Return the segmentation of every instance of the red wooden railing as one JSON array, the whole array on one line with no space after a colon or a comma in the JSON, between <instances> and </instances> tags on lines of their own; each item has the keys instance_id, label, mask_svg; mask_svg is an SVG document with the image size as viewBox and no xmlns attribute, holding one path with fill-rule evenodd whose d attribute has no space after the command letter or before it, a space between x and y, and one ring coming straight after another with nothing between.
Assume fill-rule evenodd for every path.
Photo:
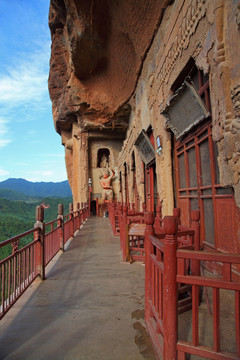
<instances>
[{"instance_id":1,"label":"red wooden railing","mask_svg":"<svg viewBox=\"0 0 240 360\"><path fill-rule=\"evenodd\" d=\"M123 261L145 261L145 248L144 241L145 243L144 231L145 226L144 223L144 212L137 212L133 209L129 210L128 206L123 206L123 212L119 214L120 243ZM140 225L137 224L142 224L144 227L143 229ZM143 210L145 209L144 203Z\"/></svg>"},{"instance_id":2,"label":"red wooden railing","mask_svg":"<svg viewBox=\"0 0 240 360\"><path fill-rule=\"evenodd\" d=\"M38 275L38 263L37 254L39 250L39 239L35 240L28 245L24 246L21 250L18 249L19 241L23 238L30 235L36 235L40 228L36 228L27 231L17 236L11 238L1 243L0 244L0 249L4 246L11 244L12 246L12 254L0 262L0 293L1 297L0 302L0 319L8 311L26 289L35 279Z\"/></svg>"},{"instance_id":3,"label":"red wooden railing","mask_svg":"<svg viewBox=\"0 0 240 360\"><path fill-rule=\"evenodd\" d=\"M234 271L234 265L240 264L240 255L235 255L215 253L211 253L204 251L192 251L179 249L177 252L177 261L192 262L196 262L196 261L204 263L205 261L215 263L222 264L222 277L218 278L207 275L203 276L188 275L186 272L184 275L177 274L177 283L191 285L192 289L192 342L180 341L177 342L178 360L186 360L186 354L198 355L200 357L212 359L240 359L240 282ZM235 332L236 354L223 352L221 346L220 333L224 328L225 324L220 324L220 306L222 294L221 290L234 291L235 301ZM213 329L213 347L200 345L199 334L199 326L198 322L199 316L199 291L202 286L212 289L213 295L213 312L212 323L211 325ZM232 338L234 338L234 334L232 334Z\"/></svg>"},{"instance_id":4,"label":"red wooden railing","mask_svg":"<svg viewBox=\"0 0 240 360\"><path fill-rule=\"evenodd\" d=\"M60 250L64 251L64 245L70 238L74 236L75 231L79 230L81 226L88 216L88 210L86 206L79 208L73 213L73 207L70 203L70 213L63 217L63 206L59 204L58 211L58 218L45 224L44 221L44 209L41 205L36 208L36 222L33 229L30 230L6 240L0 243L0 250L11 243L12 247L12 254L0 261L0 319L1 319L33 281L39 276L44 280L45 278L45 268L47 265ZM28 245L21 247L21 240L27 237L31 236L33 240Z\"/></svg>"},{"instance_id":5,"label":"red wooden railing","mask_svg":"<svg viewBox=\"0 0 240 360\"><path fill-rule=\"evenodd\" d=\"M146 254L145 267L146 271L145 278L145 314L146 326L158 357L165 360L172 359L186 360L186 354L196 355L203 358L216 359L240 359L240 282L234 267L235 264L240 264L240 255L221 254L195 250L189 250L183 247L178 249L180 235L186 237L186 230L179 229L179 221L178 217L164 217L163 233L157 238L154 234L154 213L145 213L146 233ZM220 322L220 289L235 291L235 328L236 350L229 353L222 351L220 340L221 325ZM198 312L200 300L199 299L200 287L213 288L213 346L200 345L199 334ZM179 303L178 298L182 288L191 286L192 330L192 341L189 342L178 339L178 330L181 335L181 329L178 329L178 323ZM220 279L200 275L200 263L205 261L210 262L216 262L222 264L222 278ZM195 237L200 228L197 225L198 214L196 212L191 216L195 221Z\"/></svg>"},{"instance_id":6,"label":"red wooden railing","mask_svg":"<svg viewBox=\"0 0 240 360\"><path fill-rule=\"evenodd\" d=\"M122 204L111 202L113 203L108 203L108 207L109 219L111 223L112 227L113 233L115 236L120 235L120 217L123 211L123 207Z\"/></svg>"}]
</instances>

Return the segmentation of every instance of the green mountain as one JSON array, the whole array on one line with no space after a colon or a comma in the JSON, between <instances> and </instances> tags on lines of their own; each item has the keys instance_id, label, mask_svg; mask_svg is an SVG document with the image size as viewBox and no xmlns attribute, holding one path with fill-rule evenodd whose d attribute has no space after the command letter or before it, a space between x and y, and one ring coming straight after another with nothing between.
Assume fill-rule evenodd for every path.
<instances>
[{"instance_id":1,"label":"green mountain","mask_svg":"<svg viewBox=\"0 0 240 360\"><path fill-rule=\"evenodd\" d=\"M20 192L15 191L7 189L1 189L0 187L0 198L6 199L9 200L21 201L30 202L36 202L36 201L41 199L41 197L35 196L31 196L24 194Z\"/></svg>"},{"instance_id":2,"label":"green mountain","mask_svg":"<svg viewBox=\"0 0 240 360\"><path fill-rule=\"evenodd\" d=\"M47 206L44 211L44 219L45 223L50 221L56 219L58 214L58 204L63 204L64 210L64 214L67 214L69 211L69 205L72 201L72 197L58 198L47 197L34 199L35 198L27 197L28 201L21 201L19 200L15 201L0 197L0 242L33 228L35 221L35 212L36 206L43 204ZM8 256L11 252L11 247L10 245L0 249L0 260ZM32 241L31 237L21 239L20 246L23 246L28 243ZM13 194L7 192L8 196ZM21 195L19 193L19 198ZM22 197L24 197L23 193Z\"/></svg>"},{"instance_id":3,"label":"green mountain","mask_svg":"<svg viewBox=\"0 0 240 360\"><path fill-rule=\"evenodd\" d=\"M11 178L4 181L0 182L0 189L11 190L11 191L19 192L31 197L65 197L72 196L71 189L69 185L67 180L62 182L52 183L54 182L32 182L22 179Z\"/></svg>"}]
</instances>

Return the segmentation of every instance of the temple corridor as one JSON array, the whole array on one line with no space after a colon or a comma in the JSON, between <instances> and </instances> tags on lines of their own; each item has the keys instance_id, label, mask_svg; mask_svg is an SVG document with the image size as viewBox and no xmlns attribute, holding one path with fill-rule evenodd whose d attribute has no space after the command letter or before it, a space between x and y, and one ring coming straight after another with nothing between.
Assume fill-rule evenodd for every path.
<instances>
[{"instance_id":1,"label":"temple corridor","mask_svg":"<svg viewBox=\"0 0 240 360\"><path fill-rule=\"evenodd\" d=\"M18 359L33 360L44 359L85 360L90 359L121 360L156 359L146 332L144 321L144 267L141 263L125 264L121 263L119 243L119 237L113 237L109 220L105 218L93 218L89 219L71 242L67 249L47 272L46 281L38 280L32 285L1 321L0 336L0 359Z\"/></svg>"}]
</instances>

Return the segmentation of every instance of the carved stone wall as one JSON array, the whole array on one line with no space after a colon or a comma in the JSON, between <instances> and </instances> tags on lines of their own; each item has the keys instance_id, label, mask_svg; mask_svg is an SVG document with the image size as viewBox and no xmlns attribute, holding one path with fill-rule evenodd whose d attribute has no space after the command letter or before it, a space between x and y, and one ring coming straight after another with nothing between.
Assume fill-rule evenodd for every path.
<instances>
[{"instance_id":1,"label":"carved stone wall","mask_svg":"<svg viewBox=\"0 0 240 360\"><path fill-rule=\"evenodd\" d=\"M146 57L140 77L134 94L130 101L132 108L131 123L119 159L119 164L130 161L129 155L134 148L134 143L141 128L147 129L151 124L155 137L160 136L163 150L160 156L156 155L156 166L159 197L163 204L163 214L171 213L173 206L172 159L172 148L170 132L166 127L166 119L160 114L172 96L172 86L185 67L190 58L194 59L197 66L205 72L209 74L211 98L213 131L213 139L217 144L219 153L218 160L222 186L234 186L236 204L240 207L240 157L240 124L239 120L240 98L239 84L240 74L239 62L240 48L239 16L240 6L238 1L208 0L176 1L166 9L162 22Z\"/></svg>"},{"instance_id":2,"label":"carved stone wall","mask_svg":"<svg viewBox=\"0 0 240 360\"><path fill-rule=\"evenodd\" d=\"M130 202L134 198L131 168L131 157L134 150L135 155L138 191L141 202L144 202L144 187L141 181L141 159L134 144L141 130L146 129L151 125L155 139L160 135L162 147L162 155L156 155L156 166L158 193L163 206L163 214L171 214L174 204L174 195L171 133L166 127L166 120L161 114L173 94L172 87L190 59L194 60L197 66L209 75L212 113L213 139L217 143L221 186L233 186L236 203L240 207L240 104L240 69L239 65L240 51L240 1L210 0L179 0L171 1L163 0L119 1L51 0L49 21L52 37L52 52L50 65L49 88L53 106L53 113L56 129L61 135L66 151L66 161L68 177L74 194L74 200L82 202L87 198L87 181L89 176L88 151L85 139L90 128L96 127L100 135L102 129L110 129L114 136L122 123L122 135L127 127L126 138L118 158L118 169L124 178L124 166L125 162L129 175Z\"/></svg>"},{"instance_id":3,"label":"carved stone wall","mask_svg":"<svg viewBox=\"0 0 240 360\"><path fill-rule=\"evenodd\" d=\"M62 132L62 142L65 147L65 159L68 178L69 183L71 188L73 197L74 207L75 209L77 203L87 202L88 198L88 188L89 170L88 147L88 134L85 132L81 132L76 124L73 124L72 131L66 131Z\"/></svg>"}]
</instances>

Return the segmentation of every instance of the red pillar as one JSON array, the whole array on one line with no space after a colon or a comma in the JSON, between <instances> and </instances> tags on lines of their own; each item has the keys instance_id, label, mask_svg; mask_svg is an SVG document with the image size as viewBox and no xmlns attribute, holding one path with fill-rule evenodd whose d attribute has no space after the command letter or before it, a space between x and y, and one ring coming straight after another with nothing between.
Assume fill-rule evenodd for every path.
<instances>
[{"instance_id":1,"label":"red pillar","mask_svg":"<svg viewBox=\"0 0 240 360\"><path fill-rule=\"evenodd\" d=\"M164 316L163 320L164 336L164 360L177 360L177 351L176 347L177 341L177 286L176 280L177 270L177 261L176 257L177 245L177 239L176 235L178 230L178 218L171 216L164 216L164 230L165 234L164 245L164 265L163 300L163 312Z\"/></svg>"},{"instance_id":2,"label":"red pillar","mask_svg":"<svg viewBox=\"0 0 240 360\"><path fill-rule=\"evenodd\" d=\"M80 210L80 204L78 201L77 206L77 229L80 230L81 225Z\"/></svg>"},{"instance_id":3,"label":"red pillar","mask_svg":"<svg viewBox=\"0 0 240 360\"><path fill-rule=\"evenodd\" d=\"M146 211L146 203L142 203L142 210L144 214Z\"/></svg>"},{"instance_id":4,"label":"red pillar","mask_svg":"<svg viewBox=\"0 0 240 360\"><path fill-rule=\"evenodd\" d=\"M74 237L74 218L73 209L73 205L71 202L69 205L69 211L71 223L72 227L71 225L71 237Z\"/></svg>"},{"instance_id":5,"label":"red pillar","mask_svg":"<svg viewBox=\"0 0 240 360\"><path fill-rule=\"evenodd\" d=\"M126 256L127 248L126 250L127 238L127 220L128 206L124 205L123 208L123 215L122 232L122 251L123 261L127 261Z\"/></svg>"},{"instance_id":6,"label":"red pillar","mask_svg":"<svg viewBox=\"0 0 240 360\"><path fill-rule=\"evenodd\" d=\"M109 207L111 208L111 219L110 219L112 226L113 230L113 234L116 235L116 221L115 216L116 208L116 204L114 203L109 203ZM110 213L109 214L110 216Z\"/></svg>"},{"instance_id":7,"label":"red pillar","mask_svg":"<svg viewBox=\"0 0 240 360\"><path fill-rule=\"evenodd\" d=\"M200 216L200 211L198 210L193 210L191 213L191 227L194 231L194 249L195 251L199 251L200 249L200 222L199 224ZM192 263L192 274L195 275L199 276L200 274L200 261L198 260L194 260Z\"/></svg>"},{"instance_id":8,"label":"red pillar","mask_svg":"<svg viewBox=\"0 0 240 360\"><path fill-rule=\"evenodd\" d=\"M144 223L146 224L145 233L145 321L148 321L150 317L150 311L149 302L151 295L151 281L150 256L152 252L152 244L150 239L149 238L150 235L154 235L154 230L153 226L154 220L154 213L152 212L145 212L144 215Z\"/></svg>"},{"instance_id":9,"label":"red pillar","mask_svg":"<svg viewBox=\"0 0 240 360\"><path fill-rule=\"evenodd\" d=\"M63 204L59 204L58 207L58 224L60 236L60 251L61 249L64 253L64 225L63 208Z\"/></svg>"},{"instance_id":10,"label":"red pillar","mask_svg":"<svg viewBox=\"0 0 240 360\"><path fill-rule=\"evenodd\" d=\"M162 226L161 220L162 218L162 207L163 206L160 205L156 206L156 211L155 226L154 224L155 230L156 232L160 231L160 229Z\"/></svg>"},{"instance_id":11,"label":"red pillar","mask_svg":"<svg viewBox=\"0 0 240 360\"><path fill-rule=\"evenodd\" d=\"M34 225L35 228L39 228L39 230L35 233L34 234L34 240L39 240L38 247L37 245L36 263L37 271L43 281L45 278L45 225L43 221L44 221L44 208L41 206L37 206L36 209L36 221Z\"/></svg>"},{"instance_id":12,"label":"red pillar","mask_svg":"<svg viewBox=\"0 0 240 360\"><path fill-rule=\"evenodd\" d=\"M173 211L173 216L178 218L178 224L180 225L181 224L180 217L180 208L174 208Z\"/></svg>"}]
</instances>

